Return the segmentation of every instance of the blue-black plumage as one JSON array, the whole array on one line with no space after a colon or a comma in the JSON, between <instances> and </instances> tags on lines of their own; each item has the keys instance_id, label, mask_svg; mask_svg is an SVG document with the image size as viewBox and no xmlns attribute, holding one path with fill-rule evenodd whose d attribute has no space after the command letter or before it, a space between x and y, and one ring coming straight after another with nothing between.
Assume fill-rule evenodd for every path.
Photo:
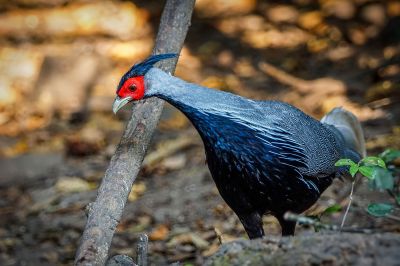
<instances>
[{"instance_id":1,"label":"blue-black plumage","mask_svg":"<svg viewBox=\"0 0 400 266\"><path fill-rule=\"evenodd\" d=\"M268 213L274 215L282 226L282 235L294 235L295 223L284 220L283 216L288 210L300 214L316 202L324 190L331 184L333 179L341 174L340 170L333 165L341 158L350 158L357 161L365 152L363 136L360 124L353 114L337 107L320 122L291 105L276 101L256 101L233 94L192 84L170 75L151 66L144 74L144 93L140 98L131 96L132 100L139 100L143 98L156 97L166 100L186 115L198 131L204 143L208 166L217 187L222 197L238 216L250 238L263 237L262 215ZM119 87L123 86L125 82L139 82L140 77L128 73L135 72L133 67L123 78ZM165 59L158 56L157 60L149 60L154 64L158 59Z\"/></svg>"}]
</instances>

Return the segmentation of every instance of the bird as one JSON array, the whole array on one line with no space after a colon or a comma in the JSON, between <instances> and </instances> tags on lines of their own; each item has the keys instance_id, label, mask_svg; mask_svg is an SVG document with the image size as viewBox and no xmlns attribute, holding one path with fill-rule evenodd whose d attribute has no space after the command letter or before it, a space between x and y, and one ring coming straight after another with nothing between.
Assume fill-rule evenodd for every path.
<instances>
[{"instance_id":1,"label":"bird","mask_svg":"<svg viewBox=\"0 0 400 266\"><path fill-rule=\"evenodd\" d=\"M262 216L269 214L275 216L281 227L282 236L294 235L297 222L285 220L284 216L286 212L301 213L310 208L319 198L322 192L332 183L333 179L343 177L347 171L342 167L334 167L338 159L347 158L358 162L365 154L365 145L363 133L360 123L352 113L342 108L335 108L319 121L306 114L292 105L278 101L248 99L239 95L190 83L163 71L155 66L157 62L177 57L177 54L168 53L150 56L145 60L132 66L122 77L117 87L116 96L113 106L114 114L127 103L155 97L165 100L184 114L191 122L198 132L204 144L206 159L211 175L222 198L238 217L250 239L261 238L265 235L263 227Z\"/></svg>"}]
</instances>

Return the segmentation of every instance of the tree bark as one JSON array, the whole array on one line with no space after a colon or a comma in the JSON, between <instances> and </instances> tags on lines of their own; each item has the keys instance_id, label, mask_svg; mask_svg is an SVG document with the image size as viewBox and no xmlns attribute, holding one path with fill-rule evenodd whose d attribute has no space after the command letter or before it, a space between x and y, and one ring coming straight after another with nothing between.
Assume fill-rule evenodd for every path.
<instances>
[{"instance_id":1,"label":"tree bark","mask_svg":"<svg viewBox=\"0 0 400 266\"><path fill-rule=\"evenodd\" d=\"M105 265L113 235L122 215L129 193L139 171L151 138L158 122L165 102L155 97L135 104L129 121L119 144L102 181L95 202L90 204L87 223L75 259L75 265ZM154 49L152 54L169 53L180 53L189 27L195 0L167 0L164 8ZM177 58L160 62L158 67L167 72L173 73L177 62Z\"/></svg>"}]
</instances>

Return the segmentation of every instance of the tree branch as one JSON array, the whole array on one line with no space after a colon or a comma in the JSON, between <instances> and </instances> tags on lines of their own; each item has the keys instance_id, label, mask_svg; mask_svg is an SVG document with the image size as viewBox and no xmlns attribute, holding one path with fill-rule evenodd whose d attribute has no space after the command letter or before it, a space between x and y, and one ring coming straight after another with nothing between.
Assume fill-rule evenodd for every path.
<instances>
[{"instance_id":1,"label":"tree branch","mask_svg":"<svg viewBox=\"0 0 400 266\"><path fill-rule=\"evenodd\" d=\"M89 208L88 219L75 259L75 265L105 265L113 235L122 215L129 193L138 173L152 135L160 118L164 102L159 99L153 98L137 103L133 108L132 114L119 144L113 156L100 186L96 200ZM195 0L167 0L162 16L153 54L166 53L179 53L182 47L189 27ZM177 62L177 59L159 63L160 68L167 72L173 73Z\"/></svg>"},{"instance_id":2,"label":"tree branch","mask_svg":"<svg viewBox=\"0 0 400 266\"><path fill-rule=\"evenodd\" d=\"M346 210L344 216L343 216L340 228L343 229L348 213L352 203L354 190L356 180L353 176L353 180L351 184L351 189L349 197L349 202L346 208Z\"/></svg>"}]
</instances>

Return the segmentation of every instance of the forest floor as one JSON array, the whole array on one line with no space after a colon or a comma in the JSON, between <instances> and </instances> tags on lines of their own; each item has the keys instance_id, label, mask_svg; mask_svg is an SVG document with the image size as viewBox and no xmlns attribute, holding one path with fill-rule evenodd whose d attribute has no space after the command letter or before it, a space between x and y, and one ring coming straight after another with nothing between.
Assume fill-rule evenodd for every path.
<instances>
[{"instance_id":1,"label":"forest floor","mask_svg":"<svg viewBox=\"0 0 400 266\"><path fill-rule=\"evenodd\" d=\"M0 93L0 265L71 265L86 221L85 206L96 198L96 192L130 113L127 107L117 116L111 115L111 105L118 78L132 63L145 57L150 51L162 7L157 1L133 1L146 12L140 39L124 40L125 32L95 32L96 36L89 37L77 30L76 36L55 36L45 32L38 36L27 29L24 37L8 34L7 25L0 25L0 34L5 38L0 43L1 57L17 57L31 64L34 70L31 79L25 78L19 86L36 93L6 91ZM253 98L281 100L291 103L317 119L336 106L343 106L356 114L363 123L369 154L377 154L387 148L400 149L400 49L399 4L395 0L384 3L345 0L316 3L309 1L273 1L269 4L259 1L239 1L228 10L204 0L198 2L188 37L175 74L186 80ZM164 265L177 261L199 265L219 249L221 235L224 242L247 237L238 219L220 197L208 170L200 137L185 117L167 104L160 123L155 133L141 172L134 185L127 206L112 243L111 254L125 254L135 257L137 239L142 232L149 235L149 261L155 265ZM370 191L366 182L357 185L353 204L346 222L347 226L400 233L399 221L369 216L365 209L368 203L391 201L385 192ZM346 207L350 185L348 181L337 180L306 214L316 214L336 203ZM42 12L51 12L43 1L32 7L17 0L18 4L1 7L0 18L31 14L41 17ZM68 18L70 12L89 4L91 8L103 8L99 1L74 6L75 1L57 1L52 8ZM263 221L266 234L279 237L281 229L274 218L266 216ZM344 211L323 217L325 223L340 224ZM313 228L298 225L296 235L314 235ZM11 76L8 71L10 67L0 63L0 74ZM131 58L132 47L141 47L137 57ZM127 10L120 2L114 1L115 9Z\"/></svg>"}]
</instances>

